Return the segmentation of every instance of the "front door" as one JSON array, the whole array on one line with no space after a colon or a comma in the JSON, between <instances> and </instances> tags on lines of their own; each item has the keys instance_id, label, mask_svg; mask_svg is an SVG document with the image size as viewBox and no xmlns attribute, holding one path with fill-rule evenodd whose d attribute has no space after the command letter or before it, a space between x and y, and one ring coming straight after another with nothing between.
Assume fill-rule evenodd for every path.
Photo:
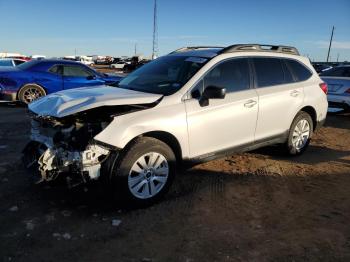
<instances>
[{"instance_id":1,"label":"front door","mask_svg":"<svg viewBox=\"0 0 350 262\"><path fill-rule=\"evenodd\" d=\"M258 97L255 90L251 89L250 78L250 70L248 60L244 58L237 58L224 61L213 67L197 85L191 90L201 94L206 87L211 86L223 87L226 88L226 95L224 99L210 99L208 106L201 106L199 102L198 98L190 98L185 101L188 128L190 155L193 158L203 156L235 147L242 146L254 142L254 136L258 112Z\"/></svg>"},{"instance_id":2,"label":"front door","mask_svg":"<svg viewBox=\"0 0 350 262\"><path fill-rule=\"evenodd\" d=\"M77 65L64 65L63 70L63 75L64 89L68 89L82 87L99 85L104 84L104 81L100 79L94 73L89 70L88 70L82 65L83 66Z\"/></svg>"}]
</instances>

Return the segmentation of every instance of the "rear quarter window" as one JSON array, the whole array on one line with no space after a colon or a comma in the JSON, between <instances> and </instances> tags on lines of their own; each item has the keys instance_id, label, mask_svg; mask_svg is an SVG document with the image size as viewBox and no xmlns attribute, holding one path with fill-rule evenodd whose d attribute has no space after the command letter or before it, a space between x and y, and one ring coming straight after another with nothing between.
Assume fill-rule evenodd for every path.
<instances>
[{"instance_id":1,"label":"rear quarter window","mask_svg":"<svg viewBox=\"0 0 350 262\"><path fill-rule=\"evenodd\" d=\"M286 64L289 69L291 71L295 78L298 82L307 80L308 79L312 76L312 72L305 66L299 62L295 60L289 59L285 59Z\"/></svg>"}]
</instances>

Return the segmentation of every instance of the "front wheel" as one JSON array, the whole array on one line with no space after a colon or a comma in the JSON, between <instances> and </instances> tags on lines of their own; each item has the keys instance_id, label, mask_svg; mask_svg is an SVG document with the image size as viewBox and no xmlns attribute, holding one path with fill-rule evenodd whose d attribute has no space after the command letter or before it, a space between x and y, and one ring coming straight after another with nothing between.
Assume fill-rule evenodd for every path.
<instances>
[{"instance_id":1,"label":"front wheel","mask_svg":"<svg viewBox=\"0 0 350 262\"><path fill-rule=\"evenodd\" d=\"M176 171L176 161L174 153L168 145L157 139L148 137L144 137L136 140L126 151L113 169L111 175L112 189L117 195L125 200L138 205L149 205L160 199L168 190L174 178Z\"/></svg>"},{"instance_id":2,"label":"front wheel","mask_svg":"<svg viewBox=\"0 0 350 262\"><path fill-rule=\"evenodd\" d=\"M22 102L26 104L28 104L41 97L46 95L46 94L45 90L41 87L35 84L28 84L21 88L21 89L18 94L18 99Z\"/></svg>"},{"instance_id":3,"label":"front wheel","mask_svg":"<svg viewBox=\"0 0 350 262\"><path fill-rule=\"evenodd\" d=\"M313 122L311 116L307 113L302 111L297 114L293 121L290 129L287 144L286 142L287 152L291 155L299 155L303 153L305 151L309 144L313 133Z\"/></svg>"}]
</instances>

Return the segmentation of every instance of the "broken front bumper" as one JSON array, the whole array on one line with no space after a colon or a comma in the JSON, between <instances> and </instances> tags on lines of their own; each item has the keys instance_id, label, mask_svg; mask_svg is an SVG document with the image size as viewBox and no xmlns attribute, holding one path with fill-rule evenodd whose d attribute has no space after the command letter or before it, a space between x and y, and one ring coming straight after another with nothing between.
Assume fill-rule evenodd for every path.
<instances>
[{"instance_id":1,"label":"broken front bumper","mask_svg":"<svg viewBox=\"0 0 350 262\"><path fill-rule=\"evenodd\" d=\"M25 155L25 164L27 168L33 167L39 171L39 179L37 183L45 181L51 181L55 180L59 177L64 176L69 186L73 186L92 180L97 180L101 174L101 165L108 157L110 153L110 150L103 146L93 142L89 143L85 149L86 150L68 150L62 146L54 144L52 136L41 133L33 124L32 126L31 141L23 152Z\"/></svg>"}]
</instances>

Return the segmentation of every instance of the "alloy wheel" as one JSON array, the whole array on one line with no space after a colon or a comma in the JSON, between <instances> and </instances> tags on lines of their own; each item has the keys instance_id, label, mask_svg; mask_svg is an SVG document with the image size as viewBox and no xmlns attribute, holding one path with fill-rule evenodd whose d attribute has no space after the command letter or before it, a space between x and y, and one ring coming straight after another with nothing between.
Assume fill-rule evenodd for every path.
<instances>
[{"instance_id":1,"label":"alloy wheel","mask_svg":"<svg viewBox=\"0 0 350 262\"><path fill-rule=\"evenodd\" d=\"M23 94L24 102L28 104L42 96L44 95L42 93L38 88L34 87L30 87L26 89Z\"/></svg>"},{"instance_id":2,"label":"alloy wheel","mask_svg":"<svg viewBox=\"0 0 350 262\"><path fill-rule=\"evenodd\" d=\"M310 126L309 122L305 119L301 119L296 125L293 132L292 141L293 146L299 151L304 148L307 143L310 136Z\"/></svg>"},{"instance_id":3,"label":"alloy wheel","mask_svg":"<svg viewBox=\"0 0 350 262\"><path fill-rule=\"evenodd\" d=\"M128 176L128 186L131 193L136 197L142 199L147 199L153 197L159 193L165 185L168 179L169 173L169 167L168 163L166 159L162 154L154 152L149 153L145 154L138 158L132 166Z\"/></svg>"}]
</instances>

